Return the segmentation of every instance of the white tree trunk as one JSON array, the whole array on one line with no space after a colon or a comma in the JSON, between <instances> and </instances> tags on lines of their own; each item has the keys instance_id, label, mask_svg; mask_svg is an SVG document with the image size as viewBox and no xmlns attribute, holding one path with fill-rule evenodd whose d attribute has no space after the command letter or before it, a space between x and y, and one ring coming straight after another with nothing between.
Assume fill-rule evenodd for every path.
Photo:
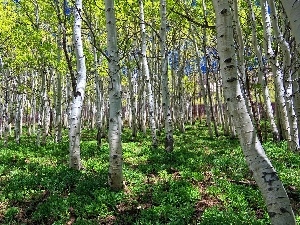
<instances>
[{"instance_id":1,"label":"white tree trunk","mask_svg":"<svg viewBox=\"0 0 300 225\"><path fill-rule=\"evenodd\" d=\"M296 0L281 0L281 2L286 12L288 18L290 22L291 30L296 39L297 44L300 44L300 13L299 15L300 9L300 1Z\"/></svg>"},{"instance_id":2,"label":"white tree trunk","mask_svg":"<svg viewBox=\"0 0 300 225\"><path fill-rule=\"evenodd\" d=\"M97 136L97 145L101 147L102 129L103 111L103 88L103 84L101 78L99 77L98 70L98 61L97 52L95 47L93 47L94 62L95 70L95 80L96 98L96 118ZM101 64L101 59L100 62Z\"/></svg>"},{"instance_id":3,"label":"white tree trunk","mask_svg":"<svg viewBox=\"0 0 300 225\"><path fill-rule=\"evenodd\" d=\"M82 0L76 0L75 4L74 15L74 26L73 31L77 65L77 81L76 90L71 107L69 119L69 127L70 125L69 134L69 164L70 168L73 168L79 170L83 167L82 166L80 156L80 143L81 121L81 116L86 84L86 71L85 58L83 50L83 45L81 33L81 29L82 5Z\"/></svg>"},{"instance_id":4,"label":"white tree trunk","mask_svg":"<svg viewBox=\"0 0 300 225\"><path fill-rule=\"evenodd\" d=\"M274 1L268 0L270 8L272 21L271 20L275 36L283 52L284 61L283 64L284 69L283 72L285 73L283 77L284 79L284 86L282 85L285 91L285 100L287 111L287 117L290 130L290 136L287 137L289 148L292 150L299 151L300 149L299 145L299 141L297 125L297 117L296 119L292 98L292 82L291 73L294 71L291 71L291 54L289 45L285 39L279 28L278 23L275 7ZM283 82L283 80L280 81Z\"/></svg>"},{"instance_id":5,"label":"white tree trunk","mask_svg":"<svg viewBox=\"0 0 300 225\"><path fill-rule=\"evenodd\" d=\"M300 73L299 75L300 71L296 72L293 85L294 101L294 106L295 112L297 119L298 135L300 138Z\"/></svg>"},{"instance_id":6,"label":"white tree trunk","mask_svg":"<svg viewBox=\"0 0 300 225\"><path fill-rule=\"evenodd\" d=\"M36 102L36 79L35 74L36 73L32 72L32 92L33 90L31 103L30 116L30 120L32 129L31 131L34 136L36 133L36 113L37 109Z\"/></svg>"},{"instance_id":7,"label":"white tree trunk","mask_svg":"<svg viewBox=\"0 0 300 225\"><path fill-rule=\"evenodd\" d=\"M148 63L146 53L147 48L146 39L146 31L145 26L144 11L143 0L139 0L140 14L140 18L141 38L141 56L143 65L143 69L147 91L148 106L149 122L151 131L152 141L152 145L155 149L157 147L157 143L156 128L155 120L154 101L153 94L150 79L150 75Z\"/></svg>"},{"instance_id":8,"label":"white tree trunk","mask_svg":"<svg viewBox=\"0 0 300 225\"><path fill-rule=\"evenodd\" d=\"M277 127L275 122L273 109L272 108L271 101L267 84L266 76L267 70L264 65L261 50L259 44L257 40L257 34L256 30L257 28L255 15L253 11L251 2L252 1L248 0L248 4L250 11L251 15L252 37L252 42L259 64L259 68L258 72L259 80L260 83L262 88L262 92L264 99L264 101L268 117L270 122L273 135L273 139L276 141L279 141L279 135Z\"/></svg>"},{"instance_id":9,"label":"white tree trunk","mask_svg":"<svg viewBox=\"0 0 300 225\"><path fill-rule=\"evenodd\" d=\"M170 96L168 84L168 59L167 44L166 40L167 34L167 17L166 13L167 1L165 0L160 0L160 17L161 21L160 34L161 60L161 77L162 101L162 105L164 117L165 127L165 135L166 133L165 142L165 149L168 153L169 152L173 151L173 129L171 113L170 102Z\"/></svg>"},{"instance_id":10,"label":"white tree trunk","mask_svg":"<svg viewBox=\"0 0 300 225\"><path fill-rule=\"evenodd\" d=\"M109 74L109 99L110 103L109 110L109 133L108 135L110 152L109 155L109 163L108 182L111 188L115 190L120 190L123 186L123 175L122 168L123 162L122 151L121 138L122 126L122 122L121 115L122 117L121 96L121 84L119 70L119 60L117 44L117 37L116 22L114 4L114 0L105 0L105 14L106 18L107 38L108 56L109 60L108 64Z\"/></svg>"},{"instance_id":11,"label":"white tree trunk","mask_svg":"<svg viewBox=\"0 0 300 225\"><path fill-rule=\"evenodd\" d=\"M20 144L21 129L22 123L21 125L22 114L23 106L22 108L23 102L22 104L23 100L23 95L22 93L18 93L17 98L17 111L15 119L15 140L17 144Z\"/></svg>"},{"instance_id":12,"label":"white tree trunk","mask_svg":"<svg viewBox=\"0 0 300 225\"><path fill-rule=\"evenodd\" d=\"M276 114L279 115L277 119L278 121L278 126L282 127L282 134L284 138L288 138L290 137L290 133L289 124L287 118L287 111L284 96L284 89L282 81L283 79L283 74L275 55L274 51L271 44L271 25L270 16L268 12L268 5L266 0L261 0L261 4L262 6L261 8L263 28L264 30L263 35L264 33L264 39L263 43L267 58L270 62L270 63L274 78L275 90L277 106Z\"/></svg>"},{"instance_id":13,"label":"white tree trunk","mask_svg":"<svg viewBox=\"0 0 300 225\"><path fill-rule=\"evenodd\" d=\"M134 87L136 82L132 80L132 71L130 68L127 75L128 81L129 90L130 100L131 117L131 121L132 137L134 140L137 136L137 122L136 115L137 101L135 89Z\"/></svg>"},{"instance_id":14,"label":"white tree trunk","mask_svg":"<svg viewBox=\"0 0 300 225\"><path fill-rule=\"evenodd\" d=\"M37 132L37 136L36 145L39 146L40 146L41 142L42 132L44 117L44 97L46 90L46 83L45 85L46 79L46 75L44 71L41 71L41 87L39 99L39 106L37 118L38 127ZM37 73L36 76L38 76Z\"/></svg>"},{"instance_id":15,"label":"white tree trunk","mask_svg":"<svg viewBox=\"0 0 300 225\"><path fill-rule=\"evenodd\" d=\"M46 92L43 98L44 98L43 112L44 116L43 119L42 138L41 143L42 145L46 145L46 141L49 134L50 120L50 100L48 95L47 92Z\"/></svg>"},{"instance_id":16,"label":"white tree trunk","mask_svg":"<svg viewBox=\"0 0 300 225\"><path fill-rule=\"evenodd\" d=\"M295 218L287 195L282 183L279 179L277 174L271 163L267 157L259 140L249 114L246 107L246 103L240 88L238 77L238 72L233 39L232 15L228 0L221 1L213 0L214 7L216 14L217 39L218 43L217 47L219 52L221 73L223 78L224 96L228 104L230 112L234 122L245 157L250 169L253 173L253 176L264 198L271 221L273 225L292 225L296 224Z\"/></svg>"}]
</instances>

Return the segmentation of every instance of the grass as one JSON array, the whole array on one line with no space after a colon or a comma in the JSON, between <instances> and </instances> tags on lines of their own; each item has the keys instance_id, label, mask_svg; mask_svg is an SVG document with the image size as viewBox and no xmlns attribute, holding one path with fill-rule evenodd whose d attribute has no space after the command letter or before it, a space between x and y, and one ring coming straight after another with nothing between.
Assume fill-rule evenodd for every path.
<instances>
[{"instance_id":1,"label":"grass","mask_svg":"<svg viewBox=\"0 0 300 225\"><path fill-rule=\"evenodd\" d=\"M68 168L68 144L66 140L59 144L49 142L45 147L35 147L34 137L23 137L21 145L17 145L11 141L6 148L0 142L0 224L74 224L78 225L95 224L146 224L168 224L172 225L195 224L203 225L208 224L258 224L265 225L270 223L262 197L247 168L238 140L233 140L223 136L213 139L208 138L206 127L198 125L187 127L186 133L174 132L175 144L174 152L166 153L161 145L157 150L151 149L151 137L140 133L136 142L130 141L130 130L125 129L123 133L124 169L125 187L123 191L113 192L107 187L108 154L109 150L108 143L104 142L101 148L97 147L94 139L96 135L95 131L84 130L82 136L81 151L82 161L85 169L81 171L75 171ZM300 156L287 151L285 143L275 144L267 141L264 146L288 192L297 217L297 221L300 222ZM161 144L163 136L159 136Z\"/></svg>"}]
</instances>

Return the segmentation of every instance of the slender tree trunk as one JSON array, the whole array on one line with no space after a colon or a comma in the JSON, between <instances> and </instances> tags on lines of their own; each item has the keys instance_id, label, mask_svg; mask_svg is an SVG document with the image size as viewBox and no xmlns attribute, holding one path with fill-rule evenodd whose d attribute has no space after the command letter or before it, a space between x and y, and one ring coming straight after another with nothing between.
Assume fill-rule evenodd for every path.
<instances>
[{"instance_id":1,"label":"slender tree trunk","mask_svg":"<svg viewBox=\"0 0 300 225\"><path fill-rule=\"evenodd\" d=\"M206 122L208 127L208 131L210 138L213 138L213 133L212 129L211 116L212 113L207 101L207 92L205 87L203 78L204 74L202 72L200 64L201 59L200 59L198 47L195 39L193 42L195 48L196 54L197 63L197 67L199 75L199 81L200 85L201 95L204 101L204 104L206 116ZM206 61L206 56L205 59Z\"/></svg>"},{"instance_id":2,"label":"slender tree trunk","mask_svg":"<svg viewBox=\"0 0 300 225\"><path fill-rule=\"evenodd\" d=\"M21 124L23 109L23 93L18 93L17 96L17 111L15 121L15 130L14 128L15 134L15 140L17 144L20 144L21 129L22 123ZM18 85L21 85L21 80L20 76L19 74L18 81Z\"/></svg>"},{"instance_id":3,"label":"slender tree trunk","mask_svg":"<svg viewBox=\"0 0 300 225\"><path fill-rule=\"evenodd\" d=\"M45 100L46 92L46 73L42 68L41 71L41 90L39 98L39 108L37 117L38 127L37 134L37 138L36 142L37 146L40 146L41 142L42 135L43 133L43 129L44 113Z\"/></svg>"},{"instance_id":4,"label":"slender tree trunk","mask_svg":"<svg viewBox=\"0 0 300 225\"><path fill-rule=\"evenodd\" d=\"M291 30L296 39L297 44L300 44L300 16L299 12L300 10L300 1L296 0L281 0L281 2L286 12L288 18L290 22Z\"/></svg>"},{"instance_id":5,"label":"slender tree trunk","mask_svg":"<svg viewBox=\"0 0 300 225\"><path fill-rule=\"evenodd\" d=\"M97 136L96 138L98 147L99 146L101 146L102 133L102 129L103 111L103 89L103 85L102 80L99 76L98 71L98 59L97 52L95 47L93 47L94 60L95 72L95 80L96 98L96 112L97 110L96 118Z\"/></svg>"},{"instance_id":6,"label":"slender tree trunk","mask_svg":"<svg viewBox=\"0 0 300 225\"><path fill-rule=\"evenodd\" d=\"M287 111L287 117L290 130L289 132L290 134L287 139L288 141L289 149L293 150L298 151L300 150L298 133L297 124L297 117L296 119L292 98L292 84L291 73L294 71L291 71L291 54L289 45L285 39L279 28L278 23L277 15L276 14L274 1L268 0L271 11L271 16L272 20L271 20L275 36L282 50L284 59L283 62L284 68L283 73L284 71L284 85L283 87L285 91L285 100Z\"/></svg>"},{"instance_id":7,"label":"slender tree trunk","mask_svg":"<svg viewBox=\"0 0 300 225\"><path fill-rule=\"evenodd\" d=\"M61 72L57 70L56 75L57 84L56 95L55 110L56 114L55 121L55 141L59 143L60 142L62 141L62 79ZM60 45L61 39L61 26L59 26L58 35L58 41L57 39L59 50L58 48L57 58L58 64L60 64L61 58L61 49Z\"/></svg>"},{"instance_id":8,"label":"slender tree trunk","mask_svg":"<svg viewBox=\"0 0 300 225\"><path fill-rule=\"evenodd\" d=\"M147 58L146 53L147 48L146 41L146 31L145 26L144 11L143 0L139 0L140 14L140 18L141 38L141 56L143 65L143 69L144 73L147 92L149 115L149 122L151 131L152 139L152 145L155 149L156 148L158 144L157 142L156 129L155 119L154 102L153 94L150 79L150 75Z\"/></svg>"},{"instance_id":9,"label":"slender tree trunk","mask_svg":"<svg viewBox=\"0 0 300 225\"><path fill-rule=\"evenodd\" d=\"M283 79L283 74L278 62L274 51L271 44L271 25L270 16L268 12L268 5L266 0L261 0L261 5L262 5L261 9L263 26L264 32L263 31L264 37L264 47L266 54L267 58L270 62L270 63L274 78L276 101L277 106L276 108L276 112L278 124L277 124L280 138L282 136L286 139L290 137L290 133L289 124L287 118L287 111L284 96L284 89L282 81Z\"/></svg>"},{"instance_id":10,"label":"slender tree trunk","mask_svg":"<svg viewBox=\"0 0 300 225\"><path fill-rule=\"evenodd\" d=\"M169 152L173 151L173 127L171 114L170 101L170 96L168 84L168 59L167 44L166 40L167 34L167 14L166 16L167 1L165 0L160 0L160 20L161 18L160 36L161 60L161 77L162 101L162 105L164 117L165 127L165 135L166 133L165 142L165 149L168 153Z\"/></svg>"},{"instance_id":11,"label":"slender tree trunk","mask_svg":"<svg viewBox=\"0 0 300 225\"><path fill-rule=\"evenodd\" d=\"M30 118L32 129L31 131L34 136L36 133L36 108L37 110L36 101L36 89L35 91L36 87L35 88L36 84L36 79L35 74L36 73L32 72L32 92L33 90L32 96L30 114Z\"/></svg>"},{"instance_id":12,"label":"slender tree trunk","mask_svg":"<svg viewBox=\"0 0 300 225\"><path fill-rule=\"evenodd\" d=\"M255 15L253 11L251 2L248 0L248 4L251 14L250 19L251 17L252 33L252 42L256 55L258 59L259 66L258 75L259 81L261 85L262 89L262 93L264 98L264 102L266 107L267 115L269 119L270 122L273 135L273 140L275 141L279 141L279 133L275 122L273 109L272 108L271 101L267 84L266 76L267 70L264 65L261 50L257 40L257 35L256 28L257 30Z\"/></svg>"},{"instance_id":13,"label":"slender tree trunk","mask_svg":"<svg viewBox=\"0 0 300 225\"><path fill-rule=\"evenodd\" d=\"M136 96L134 85L135 87L135 83L132 78L132 71L130 68L127 75L128 81L129 90L130 98L130 102L131 114L132 120L131 118L131 123L132 137L134 141L137 136L137 126L136 109Z\"/></svg>"},{"instance_id":14,"label":"slender tree trunk","mask_svg":"<svg viewBox=\"0 0 300 225\"><path fill-rule=\"evenodd\" d=\"M270 219L273 225L291 225L296 224L295 218L287 195L282 183L279 179L277 174L271 163L267 157L259 140L246 107L246 103L239 84L238 75L237 62L235 57L233 37L232 19L232 15L228 0L223 1L213 0L214 7L216 14L216 25L217 29L218 45L217 45L220 58L220 65L224 88L224 96L228 104L230 112L234 122L245 157L250 169L266 203Z\"/></svg>"},{"instance_id":15,"label":"slender tree trunk","mask_svg":"<svg viewBox=\"0 0 300 225\"><path fill-rule=\"evenodd\" d=\"M109 60L108 65L110 81L109 82L109 98L110 102L109 111L109 146L110 150L109 159L109 165L108 182L111 188L115 190L123 189L123 176L122 167L123 161L121 140L122 122L121 118L122 114L121 101L121 84L119 70L119 60L117 44L117 35L115 13L114 4L114 0L105 0L105 12L106 18L107 38L108 56Z\"/></svg>"},{"instance_id":16,"label":"slender tree trunk","mask_svg":"<svg viewBox=\"0 0 300 225\"><path fill-rule=\"evenodd\" d=\"M73 30L75 50L76 54L77 70L77 81L75 95L73 96L73 100L71 104L70 114L69 119L69 124L70 128L69 133L69 167L78 170L82 169L82 165L80 157L80 142L81 124L81 120L83 101L85 96L86 78L86 71L85 58L83 50L83 45L81 33L81 26L82 20L81 22L82 12L82 0L76 0L75 4L74 15L74 26Z\"/></svg>"}]
</instances>

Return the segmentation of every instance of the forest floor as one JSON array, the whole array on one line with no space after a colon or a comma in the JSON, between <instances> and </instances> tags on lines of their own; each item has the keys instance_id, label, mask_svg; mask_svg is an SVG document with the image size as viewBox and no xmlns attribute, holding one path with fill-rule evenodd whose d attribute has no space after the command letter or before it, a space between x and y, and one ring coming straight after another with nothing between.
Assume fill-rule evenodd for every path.
<instances>
[{"instance_id":1,"label":"forest floor","mask_svg":"<svg viewBox=\"0 0 300 225\"><path fill-rule=\"evenodd\" d=\"M212 139L208 138L207 129L204 125L197 124L192 126L188 126L185 133L174 131L175 147L173 153L166 153L162 145L156 150L151 149L151 136L139 133L136 141L132 141L130 130L125 129L122 135L123 147L125 187L123 191L117 192L111 191L107 185L108 158L109 148L106 140L101 147L97 147L95 139L96 131L84 130L82 134L81 155L85 170L75 171L68 168L68 144L67 139L58 145L49 141L45 147L36 147L34 137L22 137L21 145L17 145L11 140L6 148L0 141L0 224L30 224L34 225L51 224L83 225L88 224L113 224L122 225L143 224L202 225L206 224L227 225L231 224L242 225L246 224L265 225L270 223L262 197L246 165L238 140L222 136ZM290 198L299 224L300 224L300 155L287 151L285 142L276 144L267 141L264 146L268 156L277 170ZM163 144L163 134L159 134L159 140Z\"/></svg>"}]
</instances>

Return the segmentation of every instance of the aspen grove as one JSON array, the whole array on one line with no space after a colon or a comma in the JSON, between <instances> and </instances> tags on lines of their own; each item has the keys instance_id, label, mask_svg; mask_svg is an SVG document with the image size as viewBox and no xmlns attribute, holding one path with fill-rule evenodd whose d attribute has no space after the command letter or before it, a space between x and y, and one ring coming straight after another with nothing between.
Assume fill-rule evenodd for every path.
<instances>
[{"instance_id":1,"label":"aspen grove","mask_svg":"<svg viewBox=\"0 0 300 225\"><path fill-rule=\"evenodd\" d=\"M253 224L292 225L300 222L300 66L300 1L280 0L211 1L201 0L44 0L0 0L0 129L0 197L0 224Z\"/></svg>"}]
</instances>

